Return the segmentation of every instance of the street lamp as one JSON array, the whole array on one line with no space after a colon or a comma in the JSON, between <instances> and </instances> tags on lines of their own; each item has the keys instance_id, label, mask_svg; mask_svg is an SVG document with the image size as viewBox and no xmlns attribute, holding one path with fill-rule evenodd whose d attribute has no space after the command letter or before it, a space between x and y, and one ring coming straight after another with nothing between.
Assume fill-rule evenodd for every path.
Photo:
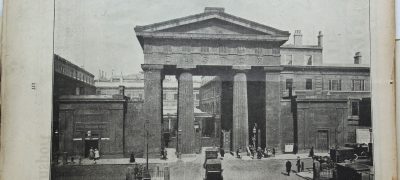
<instances>
[{"instance_id":1,"label":"street lamp","mask_svg":"<svg viewBox=\"0 0 400 180\"><path fill-rule=\"evenodd\" d=\"M178 129L177 138L177 155L180 160L181 156L181 137L182 139L181 134L182 130L180 129Z\"/></svg>"},{"instance_id":2,"label":"street lamp","mask_svg":"<svg viewBox=\"0 0 400 180\"><path fill-rule=\"evenodd\" d=\"M253 136L252 141L253 139L253 147L256 148L256 138L257 128L256 130L257 125L255 122L253 129Z\"/></svg>"}]
</instances>

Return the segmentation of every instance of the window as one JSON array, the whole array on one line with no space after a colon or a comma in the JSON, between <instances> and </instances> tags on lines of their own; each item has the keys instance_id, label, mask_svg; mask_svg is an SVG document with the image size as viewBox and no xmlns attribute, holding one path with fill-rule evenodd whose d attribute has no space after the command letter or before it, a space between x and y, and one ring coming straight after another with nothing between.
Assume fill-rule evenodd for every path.
<instances>
[{"instance_id":1,"label":"window","mask_svg":"<svg viewBox=\"0 0 400 180\"><path fill-rule=\"evenodd\" d=\"M174 100L177 100L178 98L178 94L174 94Z\"/></svg>"},{"instance_id":2,"label":"window","mask_svg":"<svg viewBox=\"0 0 400 180\"><path fill-rule=\"evenodd\" d=\"M260 55L262 54L262 48L255 48L255 54Z\"/></svg>"},{"instance_id":3,"label":"window","mask_svg":"<svg viewBox=\"0 0 400 180\"><path fill-rule=\"evenodd\" d=\"M190 46L183 46L182 48L183 52L190 52L191 48Z\"/></svg>"},{"instance_id":4,"label":"window","mask_svg":"<svg viewBox=\"0 0 400 180\"><path fill-rule=\"evenodd\" d=\"M306 79L306 90L312 90L312 79Z\"/></svg>"},{"instance_id":5,"label":"window","mask_svg":"<svg viewBox=\"0 0 400 180\"><path fill-rule=\"evenodd\" d=\"M358 79L353 79L352 82L352 91L364 91L365 87L365 85L364 80Z\"/></svg>"},{"instance_id":6,"label":"window","mask_svg":"<svg viewBox=\"0 0 400 180\"><path fill-rule=\"evenodd\" d=\"M289 90L287 89L292 88L293 84L293 79L286 79L286 89Z\"/></svg>"},{"instance_id":7,"label":"window","mask_svg":"<svg viewBox=\"0 0 400 180\"><path fill-rule=\"evenodd\" d=\"M358 116L359 114L359 102L357 101L352 101L351 104L351 115L354 116Z\"/></svg>"},{"instance_id":8,"label":"window","mask_svg":"<svg viewBox=\"0 0 400 180\"><path fill-rule=\"evenodd\" d=\"M285 55L285 59L286 65L292 65L293 63L293 55Z\"/></svg>"},{"instance_id":9,"label":"window","mask_svg":"<svg viewBox=\"0 0 400 180\"><path fill-rule=\"evenodd\" d=\"M201 48L201 52L206 53L210 52L209 51L209 47L203 46Z\"/></svg>"},{"instance_id":10,"label":"window","mask_svg":"<svg viewBox=\"0 0 400 180\"><path fill-rule=\"evenodd\" d=\"M169 45L165 45L163 48L164 53L165 52L169 52L168 53L172 51L171 46Z\"/></svg>"},{"instance_id":11,"label":"window","mask_svg":"<svg viewBox=\"0 0 400 180\"><path fill-rule=\"evenodd\" d=\"M195 98L196 100L200 100L200 98L199 94L195 94Z\"/></svg>"},{"instance_id":12,"label":"window","mask_svg":"<svg viewBox=\"0 0 400 180\"><path fill-rule=\"evenodd\" d=\"M245 52L245 47L241 46L238 46L237 50L238 54L241 54Z\"/></svg>"},{"instance_id":13,"label":"window","mask_svg":"<svg viewBox=\"0 0 400 180\"><path fill-rule=\"evenodd\" d=\"M329 90L336 91L340 91L341 89L341 80L329 80Z\"/></svg>"},{"instance_id":14,"label":"window","mask_svg":"<svg viewBox=\"0 0 400 180\"><path fill-rule=\"evenodd\" d=\"M223 46L220 46L219 49L219 53L227 53L227 47Z\"/></svg>"},{"instance_id":15,"label":"window","mask_svg":"<svg viewBox=\"0 0 400 180\"><path fill-rule=\"evenodd\" d=\"M305 64L309 66L312 65L313 65L312 58L312 56L311 55L307 55L303 58L305 58Z\"/></svg>"}]
</instances>

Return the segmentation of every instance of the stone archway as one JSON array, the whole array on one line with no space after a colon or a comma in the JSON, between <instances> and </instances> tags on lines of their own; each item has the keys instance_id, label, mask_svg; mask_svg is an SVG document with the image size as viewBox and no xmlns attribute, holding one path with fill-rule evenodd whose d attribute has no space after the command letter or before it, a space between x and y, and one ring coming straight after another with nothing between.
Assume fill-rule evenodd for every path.
<instances>
[{"instance_id":1,"label":"stone archway","mask_svg":"<svg viewBox=\"0 0 400 180\"><path fill-rule=\"evenodd\" d=\"M193 106L193 76L197 75L220 76L232 85L232 92L231 101L222 98L225 103L231 102L231 116L226 117L232 122L232 148L240 147L244 150L249 144L249 122L248 81L263 81L265 85L263 92L265 92L264 108L266 126L264 131L265 137L274 132L268 130L279 128L277 122L279 118L279 108L273 103L279 103L280 54L279 47L288 40L290 33L247 20L225 13L223 8L206 8L204 13L149 25L135 27L136 35L143 49L144 59L142 66L144 73L144 83L145 97L144 108L146 128L152 135L149 139L149 154L155 156L159 154L161 146L162 92L162 81L165 75L176 75L178 82L178 124L181 135L179 151L185 154L194 152ZM248 74L258 74L254 77L249 78ZM277 143L272 141L269 143Z\"/></svg>"}]
</instances>

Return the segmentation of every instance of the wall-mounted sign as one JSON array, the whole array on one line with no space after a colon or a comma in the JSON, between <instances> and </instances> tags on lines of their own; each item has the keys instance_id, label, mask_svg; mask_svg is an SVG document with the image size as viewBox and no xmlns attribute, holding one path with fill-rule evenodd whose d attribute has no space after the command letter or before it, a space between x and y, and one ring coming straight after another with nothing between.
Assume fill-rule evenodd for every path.
<instances>
[{"instance_id":1,"label":"wall-mounted sign","mask_svg":"<svg viewBox=\"0 0 400 180\"><path fill-rule=\"evenodd\" d=\"M76 122L75 125L75 132L85 132L85 133L89 131L93 132L94 131L104 131L107 127L110 124L106 122Z\"/></svg>"},{"instance_id":2,"label":"wall-mounted sign","mask_svg":"<svg viewBox=\"0 0 400 180\"><path fill-rule=\"evenodd\" d=\"M370 143L370 134L371 136L369 129L356 129L356 142L360 144L366 144Z\"/></svg>"},{"instance_id":3,"label":"wall-mounted sign","mask_svg":"<svg viewBox=\"0 0 400 180\"><path fill-rule=\"evenodd\" d=\"M285 144L285 152L293 152L294 146L293 144Z\"/></svg>"}]
</instances>

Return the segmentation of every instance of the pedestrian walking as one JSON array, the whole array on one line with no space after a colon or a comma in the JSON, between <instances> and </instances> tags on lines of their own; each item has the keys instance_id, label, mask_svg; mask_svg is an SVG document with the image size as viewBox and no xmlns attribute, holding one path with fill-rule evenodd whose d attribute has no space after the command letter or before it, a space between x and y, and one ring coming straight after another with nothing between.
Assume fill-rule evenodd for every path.
<instances>
[{"instance_id":1,"label":"pedestrian walking","mask_svg":"<svg viewBox=\"0 0 400 180\"><path fill-rule=\"evenodd\" d=\"M288 176L290 176L290 173L292 165L290 161L288 160L286 163L286 171Z\"/></svg>"},{"instance_id":2,"label":"pedestrian walking","mask_svg":"<svg viewBox=\"0 0 400 180\"><path fill-rule=\"evenodd\" d=\"M164 159L167 160L168 159L167 156L167 152L166 148L163 149L164 153L163 151L164 157Z\"/></svg>"},{"instance_id":3,"label":"pedestrian walking","mask_svg":"<svg viewBox=\"0 0 400 180\"><path fill-rule=\"evenodd\" d=\"M312 146L309 153L309 157L314 157L314 147Z\"/></svg>"},{"instance_id":4,"label":"pedestrian walking","mask_svg":"<svg viewBox=\"0 0 400 180\"><path fill-rule=\"evenodd\" d=\"M130 159L130 163L134 163L135 161L135 159L134 152L131 152Z\"/></svg>"},{"instance_id":5,"label":"pedestrian walking","mask_svg":"<svg viewBox=\"0 0 400 180\"><path fill-rule=\"evenodd\" d=\"M276 152L274 147L272 150L272 154L274 158L275 156L275 154Z\"/></svg>"},{"instance_id":6,"label":"pedestrian walking","mask_svg":"<svg viewBox=\"0 0 400 180\"><path fill-rule=\"evenodd\" d=\"M94 159L94 150L92 146L89 151L89 159Z\"/></svg>"},{"instance_id":7,"label":"pedestrian walking","mask_svg":"<svg viewBox=\"0 0 400 180\"><path fill-rule=\"evenodd\" d=\"M220 153L222 158L223 158L225 153L223 148L220 148Z\"/></svg>"},{"instance_id":8,"label":"pedestrian walking","mask_svg":"<svg viewBox=\"0 0 400 180\"><path fill-rule=\"evenodd\" d=\"M94 155L95 160L98 160L100 157L100 153L98 149L96 147L94 151L95 157Z\"/></svg>"},{"instance_id":9,"label":"pedestrian walking","mask_svg":"<svg viewBox=\"0 0 400 180\"><path fill-rule=\"evenodd\" d=\"M299 156L298 155L296 164L297 168L297 172L301 172L301 161Z\"/></svg>"},{"instance_id":10,"label":"pedestrian walking","mask_svg":"<svg viewBox=\"0 0 400 180\"><path fill-rule=\"evenodd\" d=\"M257 158L260 159L262 158L263 152L260 146L259 148L258 146L257 151Z\"/></svg>"}]
</instances>

